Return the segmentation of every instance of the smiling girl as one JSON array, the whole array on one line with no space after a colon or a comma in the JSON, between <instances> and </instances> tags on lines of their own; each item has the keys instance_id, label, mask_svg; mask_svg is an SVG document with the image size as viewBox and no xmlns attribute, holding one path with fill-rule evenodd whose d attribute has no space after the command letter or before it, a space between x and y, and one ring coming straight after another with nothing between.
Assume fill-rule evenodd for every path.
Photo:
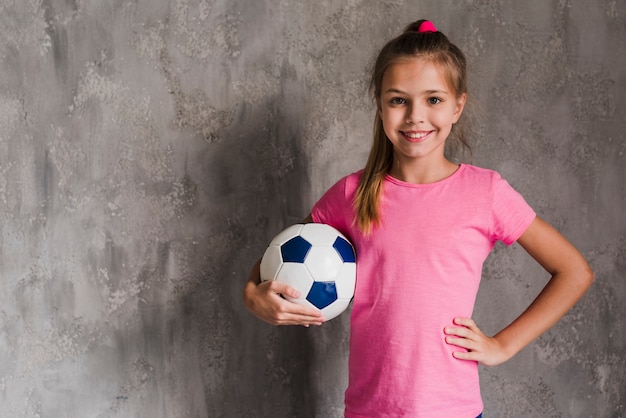
<instances>
[{"instance_id":1,"label":"smiling girl","mask_svg":"<svg viewBox=\"0 0 626 418\"><path fill-rule=\"evenodd\" d=\"M350 322L349 384L345 396L345 417L480 417L483 406L479 389L478 364L495 365L505 362L558 321L574 305L592 283L593 275L585 259L563 236L536 215L519 193L494 171L447 160L444 151L447 141L456 140L468 144L456 125L462 115L467 96L465 56L429 21L420 20L408 26L404 33L388 42L377 57L370 84L377 107L373 144L365 168L336 182L315 205L306 221L329 224L344 234L353 242L357 253L357 282ZM494 336L486 336L471 319L484 261L498 240L510 245L517 241L551 276L549 282L524 313ZM261 283L257 262L244 289L244 303L258 318L273 324L320 325L325 320L319 312L284 300L280 294L299 297L293 288L274 281Z\"/></svg>"}]
</instances>

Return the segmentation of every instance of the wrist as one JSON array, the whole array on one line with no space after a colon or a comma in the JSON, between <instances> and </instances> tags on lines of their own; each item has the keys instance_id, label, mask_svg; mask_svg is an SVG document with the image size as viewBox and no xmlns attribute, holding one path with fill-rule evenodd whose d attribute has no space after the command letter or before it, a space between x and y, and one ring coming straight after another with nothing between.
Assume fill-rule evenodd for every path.
<instances>
[{"instance_id":1,"label":"wrist","mask_svg":"<svg viewBox=\"0 0 626 418\"><path fill-rule=\"evenodd\" d=\"M493 337L498 344L502 362L503 363L509 360L517 354L520 349L514 343L514 339L508 338L505 331L502 331Z\"/></svg>"}]
</instances>

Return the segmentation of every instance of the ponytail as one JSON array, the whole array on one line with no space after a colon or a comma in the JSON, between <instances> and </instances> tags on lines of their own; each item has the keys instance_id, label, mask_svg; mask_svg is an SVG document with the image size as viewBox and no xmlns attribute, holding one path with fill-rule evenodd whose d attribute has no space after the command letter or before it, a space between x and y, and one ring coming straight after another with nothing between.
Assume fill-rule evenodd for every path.
<instances>
[{"instance_id":1,"label":"ponytail","mask_svg":"<svg viewBox=\"0 0 626 418\"><path fill-rule=\"evenodd\" d=\"M402 59L411 58L423 58L439 65L447 76L446 80L457 97L467 92L466 73L466 61L462 52L428 20L419 20L408 25L402 34L388 42L381 50L374 64L370 80L370 90L378 110L374 121L373 142L367 162L359 182L353 203L356 214L355 223L363 234L369 235L372 229L381 225L380 204L384 181L391 168L394 158L393 146L384 133L380 111L380 99L383 77L388 68ZM454 137L463 147L471 151L461 129L455 126L453 130Z\"/></svg>"}]
</instances>

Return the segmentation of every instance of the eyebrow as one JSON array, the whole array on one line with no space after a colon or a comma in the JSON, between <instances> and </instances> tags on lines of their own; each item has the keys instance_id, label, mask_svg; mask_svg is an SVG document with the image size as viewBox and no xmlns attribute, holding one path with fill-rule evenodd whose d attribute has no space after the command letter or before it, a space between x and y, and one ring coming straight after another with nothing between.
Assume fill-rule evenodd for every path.
<instances>
[{"instance_id":1,"label":"eyebrow","mask_svg":"<svg viewBox=\"0 0 626 418\"><path fill-rule=\"evenodd\" d=\"M424 91L424 94L430 95L431 94L449 94L449 92L445 90L428 90ZM386 90L383 94L393 93L404 94L409 94L399 89L393 88L391 88Z\"/></svg>"}]
</instances>

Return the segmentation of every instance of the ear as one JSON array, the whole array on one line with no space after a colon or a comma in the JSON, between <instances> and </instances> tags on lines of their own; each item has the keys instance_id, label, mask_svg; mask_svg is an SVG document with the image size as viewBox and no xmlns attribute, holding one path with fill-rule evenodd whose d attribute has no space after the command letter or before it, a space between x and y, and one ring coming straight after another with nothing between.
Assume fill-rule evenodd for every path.
<instances>
[{"instance_id":1,"label":"ear","mask_svg":"<svg viewBox=\"0 0 626 418\"><path fill-rule=\"evenodd\" d=\"M456 105L453 116L453 123L457 123L463 111L467 98L467 94L463 92L456 100Z\"/></svg>"}]
</instances>

